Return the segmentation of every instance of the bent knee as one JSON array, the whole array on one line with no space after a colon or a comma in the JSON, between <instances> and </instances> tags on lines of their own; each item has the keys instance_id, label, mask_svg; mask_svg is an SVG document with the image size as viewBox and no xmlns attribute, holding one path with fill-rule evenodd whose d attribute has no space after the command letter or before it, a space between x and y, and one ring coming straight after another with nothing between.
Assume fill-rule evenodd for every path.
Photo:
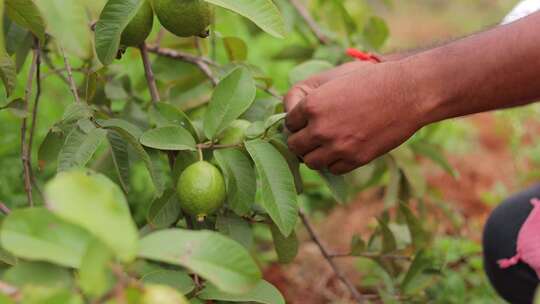
<instances>
[{"instance_id":1,"label":"bent knee","mask_svg":"<svg viewBox=\"0 0 540 304\"><path fill-rule=\"evenodd\" d=\"M511 303L531 303L536 288L539 282L538 277L533 269L526 264L521 262L507 269L501 269L496 262L502 259L506 259L516 255L516 249L518 236L522 226L529 216L533 208L529 201L535 197L540 197L540 186L537 186L513 196L503 202L492 212L487 221L484 229L483 240L485 271L492 285L501 296Z\"/></svg>"}]
</instances>

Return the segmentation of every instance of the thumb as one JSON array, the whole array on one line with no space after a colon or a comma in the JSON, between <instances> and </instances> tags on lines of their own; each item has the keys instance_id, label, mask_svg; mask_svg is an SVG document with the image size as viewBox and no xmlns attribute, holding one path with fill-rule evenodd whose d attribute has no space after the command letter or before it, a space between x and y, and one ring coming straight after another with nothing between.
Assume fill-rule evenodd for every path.
<instances>
[{"instance_id":1,"label":"thumb","mask_svg":"<svg viewBox=\"0 0 540 304\"><path fill-rule=\"evenodd\" d=\"M284 99L286 112L291 110L310 93L319 87L330 81L343 76L372 64L370 63L359 61L355 61L346 63L332 69L317 74L309 78L294 85L285 97Z\"/></svg>"},{"instance_id":2,"label":"thumb","mask_svg":"<svg viewBox=\"0 0 540 304\"><path fill-rule=\"evenodd\" d=\"M293 87L286 95L284 98L285 111L289 112L293 109L302 101L306 98L308 94L316 88L311 86L306 82L304 83L298 84L294 86Z\"/></svg>"}]
</instances>

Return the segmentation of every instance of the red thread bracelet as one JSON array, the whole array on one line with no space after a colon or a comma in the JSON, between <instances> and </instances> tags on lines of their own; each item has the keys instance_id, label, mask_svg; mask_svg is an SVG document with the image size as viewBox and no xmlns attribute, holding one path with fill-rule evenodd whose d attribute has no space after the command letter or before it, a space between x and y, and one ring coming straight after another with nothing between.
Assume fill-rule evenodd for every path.
<instances>
[{"instance_id":1,"label":"red thread bracelet","mask_svg":"<svg viewBox=\"0 0 540 304\"><path fill-rule=\"evenodd\" d=\"M360 51L360 50L353 48L348 48L346 52L348 56L355 58L362 61L370 61L375 63L379 63L383 61L377 56L373 54Z\"/></svg>"}]
</instances>

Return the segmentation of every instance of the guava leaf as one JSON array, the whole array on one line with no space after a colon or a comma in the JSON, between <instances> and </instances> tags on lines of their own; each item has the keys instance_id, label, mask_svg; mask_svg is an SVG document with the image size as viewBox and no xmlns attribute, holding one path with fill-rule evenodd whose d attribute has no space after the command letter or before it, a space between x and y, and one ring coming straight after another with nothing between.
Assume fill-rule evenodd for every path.
<instances>
[{"instance_id":1,"label":"guava leaf","mask_svg":"<svg viewBox=\"0 0 540 304\"><path fill-rule=\"evenodd\" d=\"M414 246L416 250L419 250L425 248L429 241L429 234L424 228L421 221L412 211L405 203L401 203L399 207L399 211L404 217Z\"/></svg>"},{"instance_id":2,"label":"guava leaf","mask_svg":"<svg viewBox=\"0 0 540 304\"><path fill-rule=\"evenodd\" d=\"M426 157L430 159L438 165L448 173L454 177L456 177L459 175L457 173L451 165L441 149L435 145L422 141L420 142L414 142L410 144L411 149L416 153Z\"/></svg>"},{"instance_id":3,"label":"guava leaf","mask_svg":"<svg viewBox=\"0 0 540 304\"><path fill-rule=\"evenodd\" d=\"M120 42L122 33L131 20L136 14L144 2L143 0L109 0L103 9L95 27L95 45L97 56L102 64L107 65L111 63L116 57Z\"/></svg>"},{"instance_id":4,"label":"guava leaf","mask_svg":"<svg viewBox=\"0 0 540 304\"><path fill-rule=\"evenodd\" d=\"M45 23L38 8L32 0L6 0L6 12L10 19L12 20L20 26L31 31L42 43L45 39Z\"/></svg>"},{"instance_id":5,"label":"guava leaf","mask_svg":"<svg viewBox=\"0 0 540 304\"><path fill-rule=\"evenodd\" d=\"M371 47L374 49L379 49L383 46L387 39L389 35L389 30L388 26L382 18L375 16L370 17L365 26L363 36Z\"/></svg>"},{"instance_id":6,"label":"guava leaf","mask_svg":"<svg viewBox=\"0 0 540 304\"><path fill-rule=\"evenodd\" d=\"M145 131L139 140L142 145L155 149L176 151L187 150L196 151L196 144L195 140L189 131L179 126L167 126Z\"/></svg>"},{"instance_id":7,"label":"guava leaf","mask_svg":"<svg viewBox=\"0 0 540 304\"><path fill-rule=\"evenodd\" d=\"M260 271L247 250L238 243L216 232L210 231L191 231L179 229L170 229L154 232L144 237L140 242L139 257L185 267L198 274L222 290L236 294L248 292L257 284L261 277Z\"/></svg>"},{"instance_id":8,"label":"guava leaf","mask_svg":"<svg viewBox=\"0 0 540 304\"><path fill-rule=\"evenodd\" d=\"M38 151L38 164L40 169L43 169L49 163L56 163L59 153L64 143L65 139L64 133L60 129L52 127L48 132L45 138L41 144Z\"/></svg>"},{"instance_id":9,"label":"guava leaf","mask_svg":"<svg viewBox=\"0 0 540 304\"><path fill-rule=\"evenodd\" d=\"M330 190L334 198L340 203L345 203L348 199L349 193L349 189L346 181L344 176L339 176L331 174L328 170L324 170L319 172L319 173L323 180Z\"/></svg>"},{"instance_id":10,"label":"guava leaf","mask_svg":"<svg viewBox=\"0 0 540 304\"><path fill-rule=\"evenodd\" d=\"M3 81L7 96L9 97L12 93L16 86L17 80L16 71L16 67L15 63L11 57L7 53L4 38L4 34L0 35L0 77ZM4 1L0 1L0 15L4 16L3 15L4 11ZM4 22L0 22L0 32L4 33L4 26Z\"/></svg>"},{"instance_id":11,"label":"guava leaf","mask_svg":"<svg viewBox=\"0 0 540 304\"><path fill-rule=\"evenodd\" d=\"M87 58L92 55L92 44L90 24L93 21L88 14L87 7L85 1L46 0L45 0L33 1L39 9L45 21L47 33L51 34L54 38L57 44L63 48L67 53L82 58ZM20 0L13 0L16 2Z\"/></svg>"},{"instance_id":12,"label":"guava leaf","mask_svg":"<svg viewBox=\"0 0 540 304\"><path fill-rule=\"evenodd\" d=\"M84 229L69 223L60 218L44 208L16 209L4 220L0 234L1 242L4 249L19 257L31 260L48 261L63 266L78 268L91 237Z\"/></svg>"},{"instance_id":13,"label":"guava leaf","mask_svg":"<svg viewBox=\"0 0 540 304\"><path fill-rule=\"evenodd\" d=\"M157 102L152 105L149 111L149 115L153 122L158 128L161 127L173 125L182 127L189 131L195 139L199 139L199 134L189 118L185 113L176 107L171 104L166 103L162 102Z\"/></svg>"},{"instance_id":14,"label":"guava leaf","mask_svg":"<svg viewBox=\"0 0 540 304\"><path fill-rule=\"evenodd\" d=\"M290 170L293 175L296 189L297 193L299 194L303 192L303 183L302 178L300 172L300 163L298 157L293 153L289 150L286 141L286 139L283 134L277 134L271 138L269 142L277 149L286 160Z\"/></svg>"},{"instance_id":15,"label":"guava leaf","mask_svg":"<svg viewBox=\"0 0 540 304\"><path fill-rule=\"evenodd\" d=\"M230 61L242 61L246 60L248 51L246 43L241 39L237 37L224 37L223 40L224 46Z\"/></svg>"},{"instance_id":16,"label":"guava leaf","mask_svg":"<svg viewBox=\"0 0 540 304\"><path fill-rule=\"evenodd\" d=\"M107 130L107 139L110 145L112 158L114 167L121 185L125 192L129 192L130 165L128 151L128 144L120 134L116 131L112 130Z\"/></svg>"},{"instance_id":17,"label":"guava leaf","mask_svg":"<svg viewBox=\"0 0 540 304\"><path fill-rule=\"evenodd\" d=\"M307 79L316 74L333 68L332 64L326 61L318 60L311 60L303 63L299 65L292 69L289 73L289 82L291 85L296 83Z\"/></svg>"},{"instance_id":18,"label":"guava leaf","mask_svg":"<svg viewBox=\"0 0 540 304\"><path fill-rule=\"evenodd\" d=\"M15 116L20 117L18 118L23 118L27 117L29 113L26 107L25 101L21 98L16 98L5 105L0 107L0 110L8 110Z\"/></svg>"},{"instance_id":19,"label":"guava leaf","mask_svg":"<svg viewBox=\"0 0 540 304\"><path fill-rule=\"evenodd\" d=\"M423 273L423 272L433 264L433 260L431 256L425 251L422 250L417 253L406 274L401 283L400 288L404 294L409 294L410 290L416 287L414 283Z\"/></svg>"},{"instance_id":20,"label":"guava leaf","mask_svg":"<svg viewBox=\"0 0 540 304\"><path fill-rule=\"evenodd\" d=\"M185 295L189 293L194 290L195 286L193 281L187 272L175 270L161 269L149 273L143 276L142 279L143 283L152 284L166 285L176 289L176 290Z\"/></svg>"},{"instance_id":21,"label":"guava leaf","mask_svg":"<svg viewBox=\"0 0 540 304\"><path fill-rule=\"evenodd\" d=\"M274 247L278 257L278 261L284 264L291 263L295 258L298 252L299 242L296 234L294 230L288 237L283 236L276 225L270 225L270 228L274 244Z\"/></svg>"},{"instance_id":22,"label":"guava leaf","mask_svg":"<svg viewBox=\"0 0 540 304\"><path fill-rule=\"evenodd\" d=\"M147 219L148 222L153 228L160 229L166 228L175 223L178 219L181 213L180 204L178 200L176 191L172 190L166 190L161 197L155 199L150 206L148 210Z\"/></svg>"},{"instance_id":23,"label":"guava leaf","mask_svg":"<svg viewBox=\"0 0 540 304\"><path fill-rule=\"evenodd\" d=\"M398 167L401 171L406 179L406 180L411 187L416 198L422 198L425 194L427 190L427 182L421 171L420 166L418 166L415 158L414 154L410 148L406 146L403 146L390 152L390 154L394 159Z\"/></svg>"},{"instance_id":24,"label":"guava leaf","mask_svg":"<svg viewBox=\"0 0 540 304\"><path fill-rule=\"evenodd\" d=\"M73 284L72 279L72 275L68 269L52 264L44 262L38 262L20 261L18 264L6 270L2 276L2 280L8 283L19 287L28 286L36 286L54 288L71 288Z\"/></svg>"},{"instance_id":25,"label":"guava leaf","mask_svg":"<svg viewBox=\"0 0 540 304\"><path fill-rule=\"evenodd\" d=\"M241 216L246 215L250 210L255 200L256 186L256 178L254 169L249 158L244 153L239 150L230 148L230 149L215 150L214 156L225 176L227 191L227 202L229 207L237 214Z\"/></svg>"},{"instance_id":26,"label":"guava leaf","mask_svg":"<svg viewBox=\"0 0 540 304\"><path fill-rule=\"evenodd\" d=\"M249 70L243 67L239 67L234 70L223 79L218 84L214 91L204 118L204 132L208 139L213 139L233 121L245 112L251 105L255 99L256 89L254 80Z\"/></svg>"},{"instance_id":27,"label":"guava leaf","mask_svg":"<svg viewBox=\"0 0 540 304\"><path fill-rule=\"evenodd\" d=\"M78 274L78 281L79 285L85 294L95 297L100 297L113 286L114 280L110 267L110 263L113 261L114 257L109 248L100 241L94 238L88 245L84 254Z\"/></svg>"},{"instance_id":28,"label":"guava leaf","mask_svg":"<svg viewBox=\"0 0 540 304\"><path fill-rule=\"evenodd\" d=\"M106 130L98 128L94 128L87 133L77 124L67 136L63 146L58 156L58 172L65 171L73 168L85 166L87 162L91 159L93 155L106 136Z\"/></svg>"},{"instance_id":29,"label":"guava leaf","mask_svg":"<svg viewBox=\"0 0 540 304\"><path fill-rule=\"evenodd\" d=\"M55 214L68 221L84 228L109 247L120 260L127 262L132 261L136 254L138 243L138 234L135 224L132 219L128 205L123 193L118 186L104 175L81 170L60 173L45 186L45 194L47 205Z\"/></svg>"},{"instance_id":30,"label":"guava leaf","mask_svg":"<svg viewBox=\"0 0 540 304\"><path fill-rule=\"evenodd\" d=\"M296 190L293 176L286 161L279 152L270 143L260 140L253 140L245 143L246 148L254 161L258 176L261 183L262 199L262 206L268 213L283 235L286 237L290 235L294 229L297 222L298 210L298 206Z\"/></svg>"},{"instance_id":31,"label":"guava leaf","mask_svg":"<svg viewBox=\"0 0 540 304\"><path fill-rule=\"evenodd\" d=\"M378 219L379 227L380 230L382 235L382 247L381 252L384 253L389 253L395 251L397 248L397 242L395 237L392 231L389 227L386 221L382 219Z\"/></svg>"},{"instance_id":32,"label":"guava leaf","mask_svg":"<svg viewBox=\"0 0 540 304\"><path fill-rule=\"evenodd\" d=\"M267 281L262 280L250 291L243 294L231 294L220 290L212 285L207 286L206 288L202 290L198 297L204 300L210 300L234 302L253 302L267 304L285 304L285 300L279 290Z\"/></svg>"},{"instance_id":33,"label":"guava leaf","mask_svg":"<svg viewBox=\"0 0 540 304\"><path fill-rule=\"evenodd\" d=\"M156 165L153 162L149 154L139 142L139 139L143 132L136 126L124 120L118 119L108 119L110 120L99 121L99 123L103 128L116 131L133 149L137 155L143 162L149 172L158 196L162 194L164 190L164 183Z\"/></svg>"},{"instance_id":34,"label":"guava leaf","mask_svg":"<svg viewBox=\"0 0 540 304\"><path fill-rule=\"evenodd\" d=\"M250 224L244 219L237 215L233 213L229 213L225 214L219 214L216 223L216 229L221 233L238 242L242 245L249 250L253 244L253 232Z\"/></svg>"},{"instance_id":35,"label":"guava leaf","mask_svg":"<svg viewBox=\"0 0 540 304\"><path fill-rule=\"evenodd\" d=\"M270 0L204 0L207 2L230 10L249 19L266 32L275 37L282 38L286 35L285 26L283 19L276 5Z\"/></svg>"}]
</instances>

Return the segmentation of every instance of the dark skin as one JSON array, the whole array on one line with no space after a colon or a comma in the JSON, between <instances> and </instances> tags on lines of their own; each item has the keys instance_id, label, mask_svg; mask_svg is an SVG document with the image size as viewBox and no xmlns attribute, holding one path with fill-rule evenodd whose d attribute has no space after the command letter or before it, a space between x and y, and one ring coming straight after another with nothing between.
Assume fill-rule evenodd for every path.
<instances>
[{"instance_id":1,"label":"dark skin","mask_svg":"<svg viewBox=\"0 0 540 304\"><path fill-rule=\"evenodd\" d=\"M540 99L540 13L536 13L521 20L432 49L408 56L389 56L384 63L376 64L357 62L346 64L295 85L285 97L285 106L288 113L286 124L291 133L288 142L290 149L303 159L308 167L318 170L328 168L333 174L343 174L355 169L390 151L403 143L417 131L428 124L455 117L492 110L524 105Z\"/></svg>"}]
</instances>

